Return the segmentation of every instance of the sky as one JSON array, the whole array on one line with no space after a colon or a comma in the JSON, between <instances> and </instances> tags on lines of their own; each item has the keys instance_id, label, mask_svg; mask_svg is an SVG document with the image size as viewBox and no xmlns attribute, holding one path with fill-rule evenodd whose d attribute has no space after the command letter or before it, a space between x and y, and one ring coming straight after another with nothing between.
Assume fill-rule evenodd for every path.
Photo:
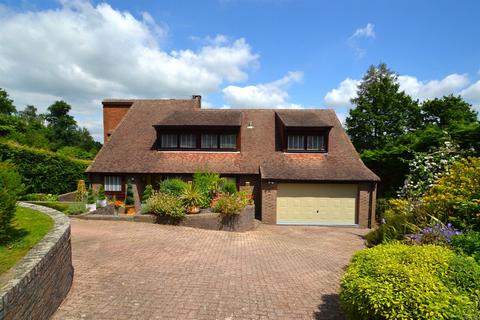
<instances>
[{"instance_id":1,"label":"sky","mask_svg":"<svg viewBox=\"0 0 480 320\"><path fill-rule=\"evenodd\" d=\"M19 110L32 103L42 112L54 101L62 99L73 105L72 112L81 126L87 127L99 141L102 136L102 100L108 98L187 98L201 93L204 108L333 108L342 121L347 115L359 81L370 65L383 62L399 75L400 88L420 101L450 94L461 95L480 112L480 1L427 0L383 1L234 0L92 1L20 1L0 0L0 88L7 90Z\"/></svg>"}]
</instances>

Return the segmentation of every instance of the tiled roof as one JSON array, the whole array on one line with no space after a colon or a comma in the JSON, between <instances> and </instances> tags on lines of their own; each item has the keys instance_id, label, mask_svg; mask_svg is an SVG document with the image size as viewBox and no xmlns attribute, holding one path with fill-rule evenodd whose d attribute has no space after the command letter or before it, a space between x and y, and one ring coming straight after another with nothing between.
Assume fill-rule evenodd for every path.
<instances>
[{"instance_id":1,"label":"tiled roof","mask_svg":"<svg viewBox=\"0 0 480 320\"><path fill-rule=\"evenodd\" d=\"M157 123L158 126L201 126L241 126L241 119L242 115L240 111L234 110L192 110L190 111L180 111L172 113Z\"/></svg>"},{"instance_id":2,"label":"tiled roof","mask_svg":"<svg viewBox=\"0 0 480 320\"><path fill-rule=\"evenodd\" d=\"M332 127L333 125L324 115L316 110L280 110L282 111L277 111L277 115L284 125L288 127Z\"/></svg>"},{"instance_id":3,"label":"tiled roof","mask_svg":"<svg viewBox=\"0 0 480 320\"><path fill-rule=\"evenodd\" d=\"M108 141L100 151L87 171L93 173L192 173L198 170L206 169L224 174L261 174L264 179L330 181L378 181L378 177L363 164L343 129L333 110L320 109L306 110L241 109L233 110L221 110L217 109L195 110L195 102L191 100L135 100L133 104ZM239 120L241 140L240 152L221 152L159 151L153 149L156 138L154 125L171 123L172 119L197 120L202 123L235 123ZM289 154L278 150L275 123L276 114L288 123L297 126L305 124L299 120L304 118L306 126L316 124L316 125L333 126L329 133L329 154ZM249 127L250 122L254 128ZM198 117L191 116L202 115Z\"/></svg>"}]
</instances>

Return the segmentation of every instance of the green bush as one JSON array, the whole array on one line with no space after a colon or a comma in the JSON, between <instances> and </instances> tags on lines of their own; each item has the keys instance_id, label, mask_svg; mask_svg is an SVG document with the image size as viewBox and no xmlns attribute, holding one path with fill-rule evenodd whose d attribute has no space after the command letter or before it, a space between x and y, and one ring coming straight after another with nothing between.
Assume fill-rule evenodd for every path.
<instances>
[{"instance_id":1,"label":"green bush","mask_svg":"<svg viewBox=\"0 0 480 320\"><path fill-rule=\"evenodd\" d=\"M94 204L95 202L95 196L92 188L91 187L88 191L87 200L87 204Z\"/></svg>"},{"instance_id":2,"label":"green bush","mask_svg":"<svg viewBox=\"0 0 480 320\"><path fill-rule=\"evenodd\" d=\"M22 200L31 201L58 201L58 195L47 194L37 193L30 193L32 194L27 194L21 197Z\"/></svg>"},{"instance_id":3,"label":"green bush","mask_svg":"<svg viewBox=\"0 0 480 320\"><path fill-rule=\"evenodd\" d=\"M69 208L71 204L71 203L66 202L50 201L28 201L33 204L34 204L51 208L57 210L61 212L66 213Z\"/></svg>"},{"instance_id":4,"label":"green bush","mask_svg":"<svg viewBox=\"0 0 480 320\"><path fill-rule=\"evenodd\" d=\"M389 199L384 206L384 217L385 223L380 225L379 227L369 232L365 237L367 244L369 247L383 243L403 239L405 234L410 234L417 233L427 222L427 221L420 205L404 199Z\"/></svg>"},{"instance_id":5,"label":"green bush","mask_svg":"<svg viewBox=\"0 0 480 320\"><path fill-rule=\"evenodd\" d=\"M237 192L237 188L235 183L227 180L222 185L221 190L223 193L232 194L236 193Z\"/></svg>"},{"instance_id":6,"label":"green bush","mask_svg":"<svg viewBox=\"0 0 480 320\"><path fill-rule=\"evenodd\" d=\"M77 160L61 156L49 151L18 145L11 142L0 141L0 161L10 160L14 164L22 178L22 182L26 187L25 192L30 193L42 193L61 194L75 190L78 180L85 179L85 171L90 163L89 161L81 160Z\"/></svg>"},{"instance_id":7,"label":"green bush","mask_svg":"<svg viewBox=\"0 0 480 320\"><path fill-rule=\"evenodd\" d=\"M78 147L70 146L65 146L67 147L63 147L56 151L57 154L66 157L79 159L90 160L94 158L96 153L94 149L92 152L88 152Z\"/></svg>"},{"instance_id":8,"label":"green bush","mask_svg":"<svg viewBox=\"0 0 480 320\"><path fill-rule=\"evenodd\" d=\"M103 185L100 185L98 191L98 200L106 200L105 190Z\"/></svg>"},{"instance_id":9,"label":"green bush","mask_svg":"<svg viewBox=\"0 0 480 320\"><path fill-rule=\"evenodd\" d=\"M130 181L128 181L127 186L125 202L125 205L130 206L134 205L135 204L133 192L132 185Z\"/></svg>"},{"instance_id":10,"label":"green bush","mask_svg":"<svg viewBox=\"0 0 480 320\"><path fill-rule=\"evenodd\" d=\"M224 215L236 215L240 213L240 211L244 209L248 202L247 197L242 193L238 192L233 194L223 194L216 202L213 207L213 211Z\"/></svg>"},{"instance_id":11,"label":"green bush","mask_svg":"<svg viewBox=\"0 0 480 320\"><path fill-rule=\"evenodd\" d=\"M220 187L226 180L225 178L221 178L219 174L205 171L196 171L193 176L193 183L195 184L202 195L201 207L205 208L209 207L211 203L214 196L220 191Z\"/></svg>"},{"instance_id":12,"label":"green bush","mask_svg":"<svg viewBox=\"0 0 480 320\"><path fill-rule=\"evenodd\" d=\"M187 185L187 183L182 180L178 178L174 178L172 179L166 179L160 182L159 187L159 191L163 193L174 194L172 195L180 196Z\"/></svg>"},{"instance_id":13,"label":"green bush","mask_svg":"<svg viewBox=\"0 0 480 320\"><path fill-rule=\"evenodd\" d=\"M480 264L480 232L469 231L457 236L452 237L451 242L452 247L460 252L473 257Z\"/></svg>"},{"instance_id":14,"label":"green bush","mask_svg":"<svg viewBox=\"0 0 480 320\"><path fill-rule=\"evenodd\" d=\"M144 214L149 213L154 214L160 217L171 219L177 221L182 219L185 217L186 211L181 199L174 194L157 192L154 191L152 195L146 202L142 207L142 213Z\"/></svg>"},{"instance_id":15,"label":"green bush","mask_svg":"<svg viewBox=\"0 0 480 320\"><path fill-rule=\"evenodd\" d=\"M363 250L355 254L341 281L341 290L340 297L342 306L349 319L477 319L480 315L478 307L478 296L480 292L480 266L470 257L456 254L446 247L433 245L411 246L405 244L394 243Z\"/></svg>"},{"instance_id":16,"label":"green bush","mask_svg":"<svg viewBox=\"0 0 480 320\"><path fill-rule=\"evenodd\" d=\"M21 178L14 166L9 163L0 163L0 238L6 237L11 225L11 222L15 213L16 205L17 200L24 187L21 182Z\"/></svg>"},{"instance_id":17,"label":"green bush","mask_svg":"<svg viewBox=\"0 0 480 320\"><path fill-rule=\"evenodd\" d=\"M75 215L80 214L86 212L86 210L85 203L81 202L73 202L75 203L70 203L68 207L64 213L66 213L68 215Z\"/></svg>"},{"instance_id":18,"label":"green bush","mask_svg":"<svg viewBox=\"0 0 480 320\"><path fill-rule=\"evenodd\" d=\"M183 204L188 208L192 208L199 207L201 203L202 196L197 188L194 184L190 183L188 184L187 184L179 198L183 201Z\"/></svg>"},{"instance_id":19,"label":"green bush","mask_svg":"<svg viewBox=\"0 0 480 320\"><path fill-rule=\"evenodd\" d=\"M150 198L154 190L152 185L151 184L147 184L145 188L142 197L142 202L144 202Z\"/></svg>"}]
</instances>

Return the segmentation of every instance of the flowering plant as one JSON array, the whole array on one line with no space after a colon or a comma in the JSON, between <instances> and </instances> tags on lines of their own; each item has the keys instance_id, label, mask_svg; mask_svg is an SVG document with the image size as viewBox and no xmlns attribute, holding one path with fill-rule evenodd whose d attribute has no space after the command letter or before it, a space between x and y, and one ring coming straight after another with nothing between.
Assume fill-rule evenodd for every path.
<instances>
[{"instance_id":1,"label":"flowering plant","mask_svg":"<svg viewBox=\"0 0 480 320\"><path fill-rule=\"evenodd\" d=\"M417 234L409 234L404 236L420 244L449 244L453 236L462 234L459 230L455 228L449 223L445 225L439 222L436 222L427 227L423 229Z\"/></svg>"}]
</instances>

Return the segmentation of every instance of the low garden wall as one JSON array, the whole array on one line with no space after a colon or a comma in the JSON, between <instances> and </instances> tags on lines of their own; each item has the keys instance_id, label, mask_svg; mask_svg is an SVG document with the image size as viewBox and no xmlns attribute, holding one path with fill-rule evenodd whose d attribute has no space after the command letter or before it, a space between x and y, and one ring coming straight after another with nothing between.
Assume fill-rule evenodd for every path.
<instances>
[{"instance_id":1,"label":"low garden wall","mask_svg":"<svg viewBox=\"0 0 480 320\"><path fill-rule=\"evenodd\" d=\"M252 205L244 208L238 215L232 216L227 216L223 217L217 213L210 212L187 215L179 225L190 227L214 230L235 231L244 231L253 230L255 227L255 207Z\"/></svg>"},{"instance_id":2,"label":"low garden wall","mask_svg":"<svg viewBox=\"0 0 480 320\"><path fill-rule=\"evenodd\" d=\"M27 203L19 203L20 206L33 209L49 215L54 221L54 226L50 232L28 252L26 256L11 269L0 277L0 319L48 319L56 310L68 293L72 283L74 270L72 264L69 218L60 212L49 208Z\"/></svg>"}]
</instances>

